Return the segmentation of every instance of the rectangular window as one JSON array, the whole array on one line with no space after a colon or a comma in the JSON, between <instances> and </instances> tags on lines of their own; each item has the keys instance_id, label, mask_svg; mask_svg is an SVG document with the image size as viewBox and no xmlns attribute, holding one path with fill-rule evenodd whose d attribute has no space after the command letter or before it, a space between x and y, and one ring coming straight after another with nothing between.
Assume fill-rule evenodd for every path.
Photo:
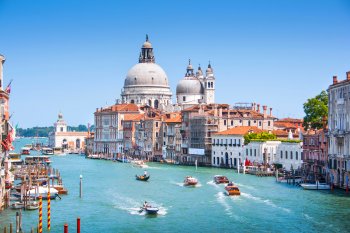
<instances>
[{"instance_id":1,"label":"rectangular window","mask_svg":"<svg viewBox=\"0 0 350 233\"><path fill-rule=\"evenodd\" d=\"M248 149L246 149L246 156L248 156Z\"/></svg>"},{"instance_id":2,"label":"rectangular window","mask_svg":"<svg viewBox=\"0 0 350 233\"><path fill-rule=\"evenodd\" d=\"M270 121L268 121L268 126L270 126Z\"/></svg>"},{"instance_id":3,"label":"rectangular window","mask_svg":"<svg viewBox=\"0 0 350 233\"><path fill-rule=\"evenodd\" d=\"M156 127L158 127L158 122L156 122Z\"/></svg>"},{"instance_id":4,"label":"rectangular window","mask_svg":"<svg viewBox=\"0 0 350 233\"><path fill-rule=\"evenodd\" d=\"M231 120L231 126L233 126L233 120Z\"/></svg>"},{"instance_id":5,"label":"rectangular window","mask_svg":"<svg viewBox=\"0 0 350 233\"><path fill-rule=\"evenodd\" d=\"M224 120L224 124L226 127L226 120Z\"/></svg>"},{"instance_id":6,"label":"rectangular window","mask_svg":"<svg viewBox=\"0 0 350 233\"><path fill-rule=\"evenodd\" d=\"M285 159L288 159L288 153L289 152L285 151Z\"/></svg>"},{"instance_id":7,"label":"rectangular window","mask_svg":"<svg viewBox=\"0 0 350 233\"><path fill-rule=\"evenodd\" d=\"M250 156L252 156L252 149L250 149Z\"/></svg>"},{"instance_id":8,"label":"rectangular window","mask_svg":"<svg viewBox=\"0 0 350 233\"><path fill-rule=\"evenodd\" d=\"M254 149L254 155L256 158L256 149Z\"/></svg>"},{"instance_id":9,"label":"rectangular window","mask_svg":"<svg viewBox=\"0 0 350 233\"><path fill-rule=\"evenodd\" d=\"M296 152L296 160L298 160L298 152Z\"/></svg>"},{"instance_id":10,"label":"rectangular window","mask_svg":"<svg viewBox=\"0 0 350 233\"><path fill-rule=\"evenodd\" d=\"M280 156L281 160L283 157L283 152L281 151Z\"/></svg>"},{"instance_id":11,"label":"rectangular window","mask_svg":"<svg viewBox=\"0 0 350 233\"><path fill-rule=\"evenodd\" d=\"M291 150L290 155L290 159L293 159L293 152Z\"/></svg>"}]
</instances>

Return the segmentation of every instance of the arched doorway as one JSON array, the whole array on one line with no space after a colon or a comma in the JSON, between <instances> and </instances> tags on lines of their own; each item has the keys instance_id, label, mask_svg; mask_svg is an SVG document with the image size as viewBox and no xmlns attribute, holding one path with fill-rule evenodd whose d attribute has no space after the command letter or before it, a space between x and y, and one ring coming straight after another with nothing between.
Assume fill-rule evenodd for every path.
<instances>
[{"instance_id":1,"label":"arched doorway","mask_svg":"<svg viewBox=\"0 0 350 233\"><path fill-rule=\"evenodd\" d=\"M76 139L76 147L78 150L81 146L81 142L80 139Z\"/></svg>"},{"instance_id":2,"label":"arched doorway","mask_svg":"<svg viewBox=\"0 0 350 233\"><path fill-rule=\"evenodd\" d=\"M64 149L68 149L68 146L67 139L63 139L62 142L62 148Z\"/></svg>"}]
</instances>

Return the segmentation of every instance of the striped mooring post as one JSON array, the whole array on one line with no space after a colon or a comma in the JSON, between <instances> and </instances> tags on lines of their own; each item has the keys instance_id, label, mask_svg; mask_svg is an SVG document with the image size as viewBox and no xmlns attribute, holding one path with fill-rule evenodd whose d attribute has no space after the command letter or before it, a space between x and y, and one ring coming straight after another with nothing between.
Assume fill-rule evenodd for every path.
<instances>
[{"instance_id":1,"label":"striped mooring post","mask_svg":"<svg viewBox=\"0 0 350 233\"><path fill-rule=\"evenodd\" d=\"M42 233L42 229L43 231L42 226L42 196L39 196L39 233Z\"/></svg>"},{"instance_id":2,"label":"striped mooring post","mask_svg":"<svg viewBox=\"0 0 350 233\"><path fill-rule=\"evenodd\" d=\"M51 221L50 214L50 187L48 188L47 199L47 228L49 232L50 230L50 225Z\"/></svg>"}]
</instances>

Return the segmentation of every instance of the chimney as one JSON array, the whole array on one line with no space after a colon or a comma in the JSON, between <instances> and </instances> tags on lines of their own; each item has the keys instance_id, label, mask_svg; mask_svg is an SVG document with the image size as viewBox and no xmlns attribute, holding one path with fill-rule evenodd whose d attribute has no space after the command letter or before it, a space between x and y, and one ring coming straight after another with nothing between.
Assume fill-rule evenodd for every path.
<instances>
[{"instance_id":1,"label":"chimney","mask_svg":"<svg viewBox=\"0 0 350 233\"><path fill-rule=\"evenodd\" d=\"M3 63L5 62L5 58L4 56L0 54L0 90L3 90Z\"/></svg>"},{"instance_id":2,"label":"chimney","mask_svg":"<svg viewBox=\"0 0 350 233\"><path fill-rule=\"evenodd\" d=\"M333 84L337 84L338 83L337 76L333 76Z\"/></svg>"},{"instance_id":3,"label":"chimney","mask_svg":"<svg viewBox=\"0 0 350 233\"><path fill-rule=\"evenodd\" d=\"M264 118L267 118L267 107L265 104L263 107L263 112Z\"/></svg>"},{"instance_id":4,"label":"chimney","mask_svg":"<svg viewBox=\"0 0 350 233\"><path fill-rule=\"evenodd\" d=\"M217 109L217 105L215 103L214 108L214 116L217 116L218 114Z\"/></svg>"},{"instance_id":5,"label":"chimney","mask_svg":"<svg viewBox=\"0 0 350 233\"><path fill-rule=\"evenodd\" d=\"M260 112L260 104L257 104L257 112Z\"/></svg>"},{"instance_id":6,"label":"chimney","mask_svg":"<svg viewBox=\"0 0 350 233\"><path fill-rule=\"evenodd\" d=\"M350 71L348 71L347 73L346 71L347 79L348 80L350 80Z\"/></svg>"},{"instance_id":7,"label":"chimney","mask_svg":"<svg viewBox=\"0 0 350 233\"><path fill-rule=\"evenodd\" d=\"M270 106L270 111L269 116L272 117L272 108Z\"/></svg>"}]
</instances>

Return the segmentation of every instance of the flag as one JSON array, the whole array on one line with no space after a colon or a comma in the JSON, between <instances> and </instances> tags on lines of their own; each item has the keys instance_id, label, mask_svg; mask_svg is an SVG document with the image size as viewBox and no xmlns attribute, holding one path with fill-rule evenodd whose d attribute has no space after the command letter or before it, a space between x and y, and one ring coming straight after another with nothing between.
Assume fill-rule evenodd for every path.
<instances>
[{"instance_id":1,"label":"flag","mask_svg":"<svg viewBox=\"0 0 350 233\"><path fill-rule=\"evenodd\" d=\"M7 86L5 90L5 93L6 91L9 95L11 91L11 87L12 79L9 84Z\"/></svg>"}]
</instances>

